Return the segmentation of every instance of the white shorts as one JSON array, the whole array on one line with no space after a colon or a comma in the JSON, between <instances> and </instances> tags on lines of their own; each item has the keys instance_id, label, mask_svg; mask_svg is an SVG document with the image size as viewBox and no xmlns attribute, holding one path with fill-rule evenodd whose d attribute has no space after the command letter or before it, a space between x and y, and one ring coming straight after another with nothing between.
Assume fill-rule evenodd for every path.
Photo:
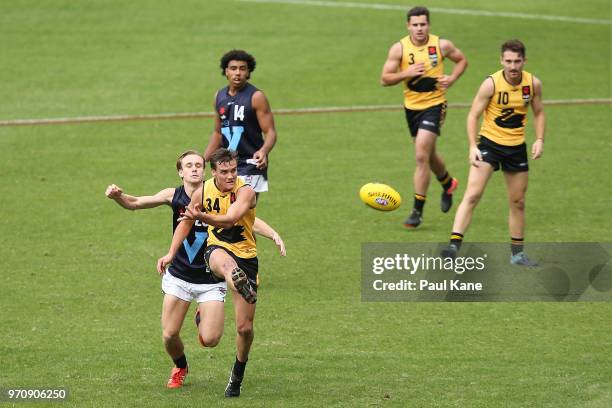
<instances>
[{"instance_id":1,"label":"white shorts","mask_svg":"<svg viewBox=\"0 0 612 408\"><path fill-rule=\"evenodd\" d=\"M268 191L268 182L263 175L240 175L241 178L254 189L254 191L258 193L260 192L264 192Z\"/></svg>"},{"instance_id":2,"label":"white shorts","mask_svg":"<svg viewBox=\"0 0 612 408\"><path fill-rule=\"evenodd\" d=\"M172 275L167 271L162 278L162 291L166 294L172 295L182 300L189 302L196 300L197 303L201 303L209 301L219 301L224 302L227 290L227 284L225 281L212 284L196 284L187 282Z\"/></svg>"}]
</instances>

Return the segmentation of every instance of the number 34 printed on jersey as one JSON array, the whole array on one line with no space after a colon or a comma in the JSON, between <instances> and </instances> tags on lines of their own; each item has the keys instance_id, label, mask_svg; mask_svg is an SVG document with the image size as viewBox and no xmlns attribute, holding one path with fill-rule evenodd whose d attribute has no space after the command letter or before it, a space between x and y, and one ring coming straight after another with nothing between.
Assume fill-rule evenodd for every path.
<instances>
[{"instance_id":1,"label":"number 34 printed on jersey","mask_svg":"<svg viewBox=\"0 0 612 408\"><path fill-rule=\"evenodd\" d=\"M206 198L205 211L211 213L214 209L218 214L220 211L220 207L219 198L215 198L214 203L213 202L211 198Z\"/></svg>"}]
</instances>

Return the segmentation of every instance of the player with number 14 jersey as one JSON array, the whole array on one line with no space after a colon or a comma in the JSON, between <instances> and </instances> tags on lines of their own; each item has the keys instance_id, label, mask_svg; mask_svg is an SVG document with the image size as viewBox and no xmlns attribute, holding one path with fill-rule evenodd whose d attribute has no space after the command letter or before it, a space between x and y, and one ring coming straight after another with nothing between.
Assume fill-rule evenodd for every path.
<instances>
[{"instance_id":1,"label":"player with number 14 jersey","mask_svg":"<svg viewBox=\"0 0 612 408\"><path fill-rule=\"evenodd\" d=\"M274 145L277 137L273 117L269 103L264 93L249 82L250 76L256 65L255 59L249 54L241 50L231 50L221 58L221 64L222 74L228 79L228 85L218 91L215 96L215 126L204 155L206 160L210 160L211 155L219 148L223 147L238 153L238 173L257 193L268 191L268 156Z\"/></svg>"}]
</instances>

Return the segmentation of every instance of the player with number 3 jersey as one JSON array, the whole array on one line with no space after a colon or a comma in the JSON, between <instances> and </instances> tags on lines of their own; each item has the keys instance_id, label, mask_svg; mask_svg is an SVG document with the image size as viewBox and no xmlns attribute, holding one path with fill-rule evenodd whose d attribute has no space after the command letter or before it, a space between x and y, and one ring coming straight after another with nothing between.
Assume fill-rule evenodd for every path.
<instances>
[{"instance_id":1,"label":"player with number 3 jersey","mask_svg":"<svg viewBox=\"0 0 612 408\"><path fill-rule=\"evenodd\" d=\"M449 87L458 80L467 67L467 60L462 52L448 39L442 39L430 32L429 10L424 7L414 7L407 12L407 28L409 34L391 46L381 74L380 83L384 86L393 86L401 83L404 90L404 104L406 121L415 146L415 170L413 175L414 191L414 204L411 212L403 224L408 228L417 228L422 222L431 173L435 175L442 188L440 207L442 212L447 213L452 206L452 195L458 184L458 180L451 176L443 159L437 149L437 142L446 114L446 93ZM449 76L444 73L444 61L448 59L455 64Z\"/></svg>"}]
</instances>

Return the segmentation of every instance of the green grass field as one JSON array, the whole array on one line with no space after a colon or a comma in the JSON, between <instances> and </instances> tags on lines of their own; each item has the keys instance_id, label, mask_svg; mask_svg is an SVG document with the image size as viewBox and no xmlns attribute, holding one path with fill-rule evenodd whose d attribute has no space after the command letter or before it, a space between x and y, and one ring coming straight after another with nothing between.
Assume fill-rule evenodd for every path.
<instances>
[{"instance_id":1,"label":"green grass field","mask_svg":"<svg viewBox=\"0 0 612 408\"><path fill-rule=\"evenodd\" d=\"M215 350L200 349L190 313L182 331L191 370L185 388L174 391L163 388L172 364L162 347L159 321L162 297L155 263L170 243L171 213L167 208L130 213L104 197L105 186L114 182L133 194L148 194L178 183L173 161L182 150L204 147L213 124L211 119L0 127L0 256L4 262L1 287L0 388L67 387L71 397L59 406L112 407L116 406L385 407L612 407L612 305L608 303L363 303L360 294L361 242L442 242L448 240L454 212L443 214L438 210L438 186L432 183L424 227L411 232L400 225L410 208L414 159L402 112L394 111L276 116L279 141L270 158L270 192L262 198L257 214L276 228L287 242L288 257L280 258L270 240L260 246L261 287L254 344L240 400L224 400L223 391L234 353L233 309L228 301L225 337ZM218 2L183 1L176 7L160 1L17 1L0 3L0 120L210 111L214 92L225 83L217 66L220 55L234 47L251 51L259 62L251 82L266 91L274 109L401 103L401 89L380 87L377 80L389 46L404 35L405 11L232 1ZM429 1L428 6L609 20L607 24L438 13L432 13L432 32L453 40L471 61L468 70L449 92L449 102L470 102L482 78L498 69L498 47L504 40L518 36L527 44L528 69L543 81L545 100L612 97L610 1L518 1L508 2ZM548 132L543 159L532 162L527 207L527 240L538 242L609 241L612 185L609 181L611 104L547 106ZM507 242L506 197L501 175L495 174L465 239L483 242ZM464 108L450 109L439 146L451 170L462 182L456 197L463 195L468 168ZM407 204L388 214L367 209L358 199L358 188L368 181L383 181L397 188ZM398 0L380 0L385 4L404 5Z\"/></svg>"}]
</instances>

